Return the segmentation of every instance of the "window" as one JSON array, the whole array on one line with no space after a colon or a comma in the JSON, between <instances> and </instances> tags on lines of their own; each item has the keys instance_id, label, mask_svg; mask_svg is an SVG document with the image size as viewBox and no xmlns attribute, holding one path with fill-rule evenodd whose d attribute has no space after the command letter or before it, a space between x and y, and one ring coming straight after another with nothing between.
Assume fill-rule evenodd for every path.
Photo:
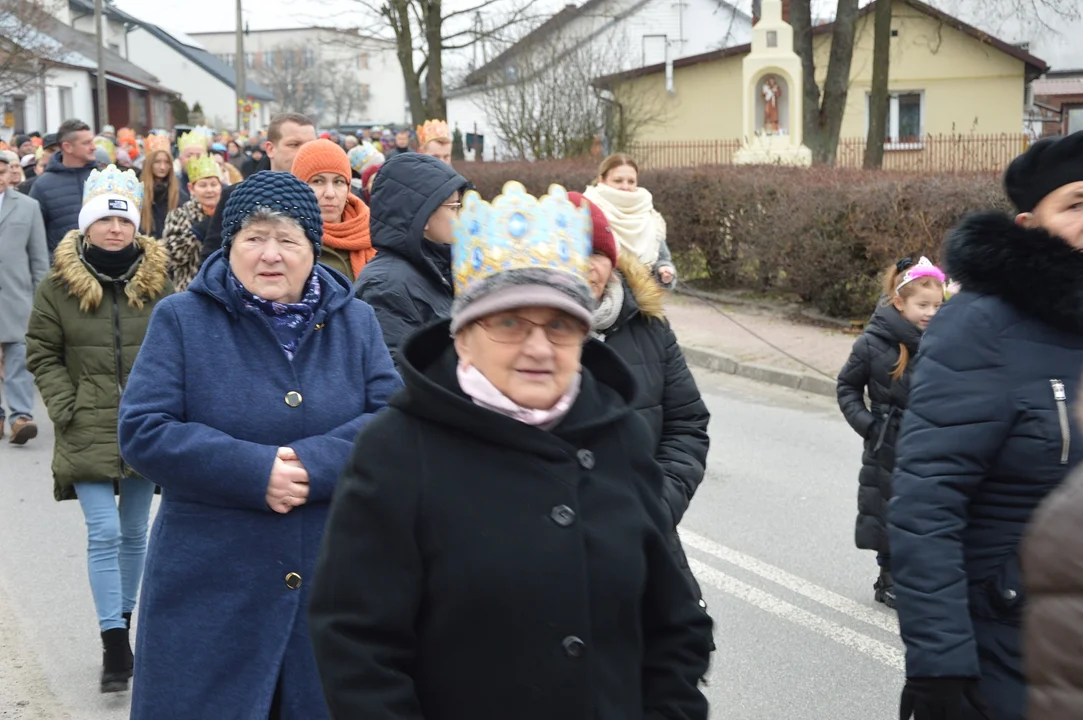
<instances>
[{"instance_id":1,"label":"window","mask_svg":"<svg viewBox=\"0 0 1083 720\"><path fill-rule=\"evenodd\" d=\"M75 114L74 109L72 88L68 87L58 87L60 111L60 116L65 119L72 118Z\"/></svg>"},{"instance_id":2,"label":"window","mask_svg":"<svg viewBox=\"0 0 1083 720\"><path fill-rule=\"evenodd\" d=\"M766 34L766 44L768 48L775 48L778 46L778 42L777 31L773 30L769 30Z\"/></svg>"},{"instance_id":3,"label":"window","mask_svg":"<svg viewBox=\"0 0 1083 720\"><path fill-rule=\"evenodd\" d=\"M1083 105L1079 106L1066 107L1065 111L1067 122L1067 133L1069 134L1083 130Z\"/></svg>"},{"instance_id":4,"label":"window","mask_svg":"<svg viewBox=\"0 0 1083 720\"><path fill-rule=\"evenodd\" d=\"M365 70L369 70L369 56L367 52L361 52L358 59L360 69Z\"/></svg>"},{"instance_id":5,"label":"window","mask_svg":"<svg viewBox=\"0 0 1083 720\"><path fill-rule=\"evenodd\" d=\"M247 69L253 69L255 60L255 53L251 52L245 52L245 65Z\"/></svg>"},{"instance_id":6,"label":"window","mask_svg":"<svg viewBox=\"0 0 1083 720\"><path fill-rule=\"evenodd\" d=\"M279 51L277 50L267 52L264 56L264 65L268 68L273 68L276 66L276 62Z\"/></svg>"},{"instance_id":7,"label":"window","mask_svg":"<svg viewBox=\"0 0 1083 720\"><path fill-rule=\"evenodd\" d=\"M888 115L886 124L885 149L896 150L921 149L923 145L924 131L924 95L922 91L893 93L889 97ZM870 97L867 93L866 98L868 108Z\"/></svg>"},{"instance_id":8,"label":"window","mask_svg":"<svg viewBox=\"0 0 1083 720\"><path fill-rule=\"evenodd\" d=\"M360 86L361 100L366 103L370 98L370 88L369 84L363 83Z\"/></svg>"},{"instance_id":9,"label":"window","mask_svg":"<svg viewBox=\"0 0 1083 720\"><path fill-rule=\"evenodd\" d=\"M309 68L316 66L316 51L310 47L306 47L303 52L302 60L304 67Z\"/></svg>"}]
</instances>

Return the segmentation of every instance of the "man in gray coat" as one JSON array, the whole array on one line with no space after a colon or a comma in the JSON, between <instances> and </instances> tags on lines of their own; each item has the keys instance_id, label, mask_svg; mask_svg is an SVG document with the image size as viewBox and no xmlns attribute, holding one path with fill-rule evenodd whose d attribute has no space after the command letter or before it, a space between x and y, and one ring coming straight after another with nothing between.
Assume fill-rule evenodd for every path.
<instances>
[{"instance_id":1,"label":"man in gray coat","mask_svg":"<svg viewBox=\"0 0 1083 720\"><path fill-rule=\"evenodd\" d=\"M19 446L36 437L38 430L33 420L34 398L33 378L27 368L25 338L36 288L48 273L49 261L44 221L37 201L9 187L10 175L8 161L0 155L0 354L2 365L0 388L12 421L10 442ZM4 432L5 418L4 402L0 402L0 437Z\"/></svg>"}]
</instances>

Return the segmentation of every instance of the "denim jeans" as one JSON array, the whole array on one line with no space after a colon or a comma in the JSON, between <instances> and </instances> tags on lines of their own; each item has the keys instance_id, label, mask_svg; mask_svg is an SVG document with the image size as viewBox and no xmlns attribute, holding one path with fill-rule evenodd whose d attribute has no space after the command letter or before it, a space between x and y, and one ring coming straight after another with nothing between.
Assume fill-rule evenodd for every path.
<instances>
[{"instance_id":1,"label":"denim jeans","mask_svg":"<svg viewBox=\"0 0 1083 720\"><path fill-rule=\"evenodd\" d=\"M108 482L75 483L75 490L86 520L88 538L88 573L101 631L126 627L122 614L134 611L142 577L147 546L149 511L155 488L154 484L144 479L123 479L119 481L120 489L119 507L115 499L113 484Z\"/></svg>"},{"instance_id":2,"label":"denim jeans","mask_svg":"<svg viewBox=\"0 0 1083 720\"><path fill-rule=\"evenodd\" d=\"M0 344L3 353L4 371L4 379L0 383L11 421L21 416L31 419L34 405L34 383L33 378L26 365L26 346L24 342ZM5 418L4 405L0 402L0 419Z\"/></svg>"}]
</instances>

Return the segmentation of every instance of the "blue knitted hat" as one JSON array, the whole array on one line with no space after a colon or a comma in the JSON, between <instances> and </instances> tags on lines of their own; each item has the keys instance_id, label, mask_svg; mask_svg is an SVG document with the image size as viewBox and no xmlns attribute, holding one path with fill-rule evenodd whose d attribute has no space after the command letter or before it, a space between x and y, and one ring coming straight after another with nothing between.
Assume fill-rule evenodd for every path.
<instances>
[{"instance_id":1,"label":"blue knitted hat","mask_svg":"<svg viewBox=\"0 0 1083 720\"><path fill-rule=\"evenodd\" d=\"M321 251L323 228L319 205L314 192L309 186L290 173L270 171L261 171L251 176L233 189L224 208L222 219L222 245L227 251L246 218L261 207L276 211L297 221L313 245L314 253L318 259Z\"/></svg>"}]
</instances>

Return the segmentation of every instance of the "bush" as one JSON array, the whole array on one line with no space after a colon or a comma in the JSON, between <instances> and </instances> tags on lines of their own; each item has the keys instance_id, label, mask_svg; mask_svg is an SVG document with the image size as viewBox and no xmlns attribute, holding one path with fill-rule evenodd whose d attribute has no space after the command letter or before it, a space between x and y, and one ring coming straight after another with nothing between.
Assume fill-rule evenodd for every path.
<instances>
[{"instance_id":1,"label":"bush","mask_svg":"<svg viewBox=\"0 0 1083 720\"><path fill-rule=\"evenodd\" d=\"M990 175L929 174L915 175L822 168L704 166L696 168L643 171L639 182L654 194L655 207L667 220L669 245L685 280L704 279L715 287L792 293L831 316L866 318L876 302L882 271L900 257L926 255L936 263L944 235L969 211L1009 208L998 178ZM596 176L597 164L592 159L535 163L469 163L459 167L484 198L494 198L508 179L521 181L531 193L542 194L554 183L580 191Z\"/></svg>"}]
</instances>

